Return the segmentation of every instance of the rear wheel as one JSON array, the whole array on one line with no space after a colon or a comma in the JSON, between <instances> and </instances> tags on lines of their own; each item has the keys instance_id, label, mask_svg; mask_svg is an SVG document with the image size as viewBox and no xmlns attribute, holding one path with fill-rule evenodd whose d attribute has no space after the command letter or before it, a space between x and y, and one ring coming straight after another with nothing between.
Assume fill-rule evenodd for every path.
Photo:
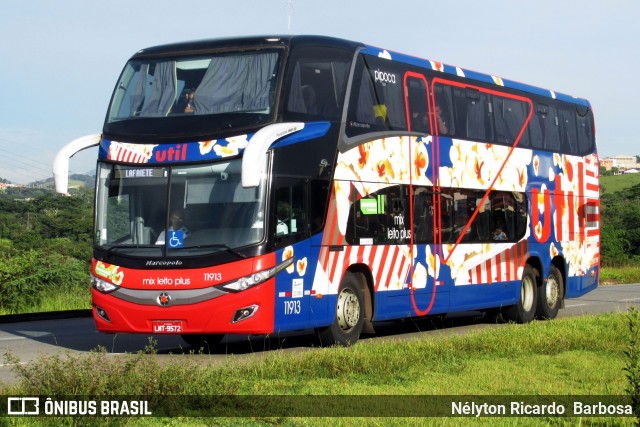
<instances>
[{"instance_id":1,"label":"rear wheel","mask_svg":"<svg viewBox=\"0 0 640 427\"><path fill-rule=\"evenodd\" d=\"M345 346L352 345L358 340L364 324L364 301L359 281L353 273L346 273L342 280L337 298L336 307L336 313L333 324L328 327L319 330L319 337L322 345L333 345L335 344Z\"/></svg>"},{"instance_id":2,"label":"rear wheel","mask_svg":"<svg viewBox=\"0 0 640 427\"><path fill-rule=\"evenodd\" d=\"M558 269L553 264L550 268L547 279L540 287L538 291L537 312L537 317L544 319L552 319L557 316L561 303L563 292L563 280L562 275Z\"/></svg>"},{"instance_id":3,"label":"rear wheel","mask_svg":"<svg viewBox=\"0 0 640 427\"><path fill-rule=\"evenodd\" d=\"M527 264L524 269L520 287L520 297L518 303L505 309L504 316L507 320L519 323L526 323L531 322L534 318L536 313L537 299L537 278L536 271L531 266Z\"/></svg>"},{"instance_id":4,"label":"rear wheel","mask_svg":"<svg viewBox=\"0 0 640 427\"><path fill-rule=\"evenodd\" d=\"M202 348L206 351L211 351L214 347L218 345L224 337L224 334L182 334L181 336L185 342L195 349L198 350Z\"/></svg>"}]
</instances>

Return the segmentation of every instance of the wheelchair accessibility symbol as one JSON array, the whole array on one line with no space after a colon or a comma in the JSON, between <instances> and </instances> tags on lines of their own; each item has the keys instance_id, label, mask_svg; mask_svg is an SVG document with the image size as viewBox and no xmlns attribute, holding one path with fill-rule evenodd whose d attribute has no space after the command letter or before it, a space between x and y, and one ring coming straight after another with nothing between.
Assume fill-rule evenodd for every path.
<instances>
[{"instance_id":1,"label":"wheelchair accessibility symbol","mask_svg":"<svg viewBox=\"0 0 640 427\"><path fill-rule=\"evenodd\" d=\"M170 237L168 241L168 244L170 248L180 248L184 247L184 232L181 230L177 230L175 231L170 231L169 233Z\"/></svg>"}]
</instances>

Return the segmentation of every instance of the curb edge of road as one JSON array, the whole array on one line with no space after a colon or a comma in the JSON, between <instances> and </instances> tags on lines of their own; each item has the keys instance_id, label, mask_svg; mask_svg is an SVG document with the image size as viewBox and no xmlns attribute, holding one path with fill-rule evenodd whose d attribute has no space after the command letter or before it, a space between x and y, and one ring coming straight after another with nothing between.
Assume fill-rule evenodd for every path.
<instances>
[{"instance_id":1,"label":"curb edge of road","mask_svg":"<svg viewBox=\"0 0 640 427\"><path fill-rule=\"evenodd\" d=\"M33 313L0 315L0 324L23 322L33 321L54 320L87 317L92 317L92 309L83 309L81 310L71 310L51 312Z\"/></svg>"}]
</instances>

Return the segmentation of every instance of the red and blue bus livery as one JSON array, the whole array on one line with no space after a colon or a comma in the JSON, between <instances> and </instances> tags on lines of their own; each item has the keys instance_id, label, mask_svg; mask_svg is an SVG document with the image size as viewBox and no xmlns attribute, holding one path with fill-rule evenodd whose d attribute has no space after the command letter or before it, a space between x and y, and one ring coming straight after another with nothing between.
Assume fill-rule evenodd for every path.
<instances>
[{"instance_id":1,"label":"red and blue bus livery","mask_svg":"<svg viewBox=\"0 0 640 427\"><path fill-rule=\"evenodd\" d=\"M74 141L62 150L55 163L58 191L66 192L66 157L79 149L98 144L92 299L97 330L104 332L179 333L191 344L212 343L226 334L269 334L315 327L323 344L353 344L362 332L373 332L375 321L475 310L500 310L507 319L519 322L555 318L565 299L579 296L597 287L599 271L599 184L593 113L587 100L357 43L325 37L288 37L227 39L180 43L141 50L129 60L116 86L102 134Z\"/></svg>"}]
</instances>

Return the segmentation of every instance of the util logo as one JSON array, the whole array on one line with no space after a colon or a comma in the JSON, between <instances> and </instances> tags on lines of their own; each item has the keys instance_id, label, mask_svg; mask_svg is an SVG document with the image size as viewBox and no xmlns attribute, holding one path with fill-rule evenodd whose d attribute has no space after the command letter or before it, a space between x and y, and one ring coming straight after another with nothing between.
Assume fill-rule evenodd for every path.
<instances>
[{"instance_id":1,"label":"util logo","mask_svg":"<svg viewBox=\"0 0 640 427\"><path fill-rule=\"evenodd\" d=\"M155 150L154 157L155 161L160 163L164 162L181 161L187 161L187 152L188 144L178 144L167 148L158 148Z\"/></svg>"}]
</instances>

